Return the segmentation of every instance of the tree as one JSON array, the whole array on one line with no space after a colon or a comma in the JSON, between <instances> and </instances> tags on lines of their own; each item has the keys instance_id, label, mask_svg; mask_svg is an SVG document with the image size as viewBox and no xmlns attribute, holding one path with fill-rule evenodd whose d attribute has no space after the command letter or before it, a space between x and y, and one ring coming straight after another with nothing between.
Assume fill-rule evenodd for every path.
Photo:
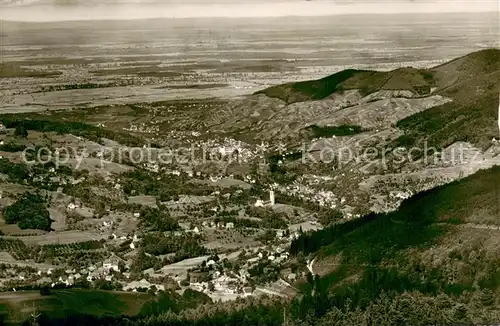
<instances>
[{"instance_id":1,"label":"tree","mask_svg":"<svg viewBox=\"0 0 500 326\"><path fill-rule=\"evenodd\" d=\"M308 271L306 275L306 279L308 283L308 284L313 285L314 283L313 284L314 280L313 275L309 272Z\"/></svg>"},{"instance_id":2,"label":"tree","mask_svg":"<svg viewBox=\"0 0 500 326\"><path fill-rule=\"evenodd\" d=\"M52 230L50 227L52 222L50 218L50 214L46 207L46 203L43 197L36 193L35 194L27 192L26 191L18 201L4 209L3 213L5 221L9 224L17 224L22 229L38 229L48 231Z\"/></svg>"},{"instance_id":3,"label":"tree","mask_svg":"<svg viewBox=\"0 0 500 326\"><path fill-rule=\"evenodd\" d=\"M15 136L25 138L28 136L28 132L24 126L23 125L19 125L17 126L16 127L14 133Z\"/></svg>"},{"instance_id":4,"label":"tree","mask_svg":"<svg viewBox=\"0 0 500 326\"><path fill-rule=\"evenodd\" d=\"M50 295L51 293L50 289L46 286L42 286L44 287L41 287L39 291L42 296Z\"/></svg>"},{"instance_id":5,"label":"tree","mask_svg":"<svg viewBox=\"0 0 500 326\"><path fill-rule=\"evenodd\" d=\"M318 219L321 224L326 227L327 226L342 219L343 218L343 214L339 211L334 209L325 209L318 212Z\"/></svg>"},{"instance_id":6,"label":"tree","mask_svg":"<svg viewBox=\"0 0 500 326\"><path fill-rule=\"evenodd\" d=\"M145 207L141 211L141 224L148 227L152 230L161 231L171 231L179 229L179 226L177 220L169 215L167 211L161 211L156 208Z\"/></svg>"}]
</instances>

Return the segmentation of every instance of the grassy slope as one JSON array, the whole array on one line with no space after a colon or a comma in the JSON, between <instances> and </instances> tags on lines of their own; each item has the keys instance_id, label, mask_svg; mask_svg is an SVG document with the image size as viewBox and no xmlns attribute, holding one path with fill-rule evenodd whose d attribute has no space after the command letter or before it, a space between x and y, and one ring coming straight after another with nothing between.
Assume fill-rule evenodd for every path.
<instances>
[{"instance_id":1,"label":"grassy slope","mask_svg":"<svg viewBox=\"0 0 500 326\"><path fill-rule=\"evenodd\" d=\"M38 292L8 292L3 295L0 294L0 314L5 313L11 322L19 321L27 317L34 306L40 312L46 313L55 319L79 314L100 317L109 316L134 315L138 313L143 305L153 297L149 294L143 293L114 292L94 290L68 289L66 290L53 290L51 295L45 296L40 296Z\"/></svg>"},{"instance_id":2,"label":"grassy slope","mask_svg":"<svg viewBox=\"0 0 500 326\"><path fill-rule=\"evenodd\" d=\"M493 235L483 232L499 232L470 228L464 223L472 220L476 223L490 223L500 225L500 186L496 185L500 177L500 167L495 167L489 170L481 171L467 178L417 195L403 202L399 210L388 214L371 215L360 219L347 222L300 238L292 244L292 253L305 246L304 253L316 253L315 273L322 274L321 288L330 289L329 300L323 298L314 304L343 306L348 297L356 304L362 306L368 301L376 298L383 290L399 293L410 290L416 290L429 295L441 292L457 295L466 290L489 288L494 291L500 289L500 272L497 271L499 251L497 245L488 245L485 241ZM455 248L448 252L449 245Z\"/></svg>"}]
</instances>

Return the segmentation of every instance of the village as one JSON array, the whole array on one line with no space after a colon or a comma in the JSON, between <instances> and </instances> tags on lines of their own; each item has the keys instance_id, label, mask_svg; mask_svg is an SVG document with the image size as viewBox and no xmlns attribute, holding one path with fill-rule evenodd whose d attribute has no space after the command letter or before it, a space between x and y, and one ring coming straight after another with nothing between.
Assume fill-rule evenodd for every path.
<instances>
[{"instance_id":1,"label":"village","mask_svg":"<svg viewBox=\"0 0 500 326\"><path fill-rule=\"evenodd\" d=\"M229 136L221 137L211 135L200 130L169 130L166 134L160 120L154 119L159 107L144 106L153 118L145 122L119 123L101 120L95 122L96 131L110 127L142 139L137 145L127 146L105 136L93 142L85 132L77 131L76 135L30 130L21 138L13 125L0 125L3 137L0 152L5 166L0 204L4 211L22 198L22 194L35 191L46 204L51 223L47 230L24 229L3 220L0 224L0 260L2 276L0 286L5 291L19 291L32 288L76 287L157 294L172 289L181 293L186 289L203 292L215 300L233 300L241 296L262 295L288 296L296 292L294 283L304 278L310 271L302 257L292 257L289 252L291 242L305 232L317 230L339 221L360 217L363 212L357 208L368 201L354 187L366 177L350 168L327 173L311 164L306 168L288 158L301 153L294 147L287 148L284 144L250 143ZM57 164L42 165L37 162L38 149L48 145ZM20 177L11 173L14 164L28 171ZM31 154L32 163L23 165L22 157Z\"/></svg>"},{"instance_id":2,"label":"village","mask_svg":"<svg viewBox=\"0 0 500 326\"><path fill-rule=\"evenodd\" d=\"M52 205L58 202L60 215L65 215L66 226L60 227L57 233L57 242L51 243L48 237L36 230L6 233L3 257L0 257L2 276L0 287L5 291L19 291L23 289L72 287L93 288L124 291L157 293L167 288L182 291L187 288L205 293L217 300L232 300L241 296L262 294L285 295L284 288L293 289L291 283L301 276L295 263L292 271L287 249L291 242L300 235L305 218L295 217L297 223L290 224L281 219L288 214L274 215L270 212L297 210L276 202L275 185L260 193L265 196L251 196L242 202L240 197L246 198L256 183L257 175L246 175L238 178L232 173L227 175L213 174L199 171L167 168L163 165L147 163L142 168L148 173L175 178L186 177L219 189L206 195L181 195L163 202L152 196L147 196L132 188L127 200L133 209L127 213L107 208L101 216L96 216L96 207L77 198L68 197L64 190L65 185L82 186L92 179L92 175L69 179L61 178L56 167L47 171L54 182L63 181L52 193ZM158 211L159 207L164 207L172 214L182 219L187 210L195 217L178 223L179 229L161 233L166 237L183 239L190 236L205 248L200 251L205 254L184 259L164 260L175 252L156 256L143 250L145 237L149 236L146 230L124 227L125 223L136 226L144 214L144 207ZM210 146L210 152L224 156L237 150L243 162L254 160L260 153L256 150L247 149L233 139L226 139L221 143L210 141L200 146ZM20 246L29 248L36 237L45 239L47 248L52 246L53 257L41 261L33 255L23 260L16 260L17 255L9 242L24 243ZM278 216L279 227L273 226L263 233L259 226L264 219L250 216L253 209L262 211L264 215ZM109 174L102 179L113 193L123 193L127 179ZM92 234L86 242L61 243L60 238L78 231ZM137 257L142 254L155 260L154 267L137 269ZM75 261L67 257L81 251L93 254L87 258ZM46 175L35 176L32 182L42 182ZM282 282L280 290L271 290L272 284ZM105 156L94 153L83 159ZM310 223L309 228L316 229L319 225ZM237 217L225 218L235 212ZM6 201L10 195L5 192ZM226 244L222 238L228 238Z\"/></svg>"}]
</instances>

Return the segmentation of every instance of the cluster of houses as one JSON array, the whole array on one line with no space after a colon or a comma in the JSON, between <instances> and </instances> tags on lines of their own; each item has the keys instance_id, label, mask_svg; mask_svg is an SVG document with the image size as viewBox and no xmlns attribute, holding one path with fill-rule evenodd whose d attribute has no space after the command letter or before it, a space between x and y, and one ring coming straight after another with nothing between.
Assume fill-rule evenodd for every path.
<instances>
[{"instance_id":1,"label":"cluster of houses","mask_svg":"<svg viewBox=\"0 0 500 326\"><path fill-rule=\"evenodd\" d=\"M149 133L158 133L160 129L159 130L159 126L155 125L153 126L149 126L144 123L143 123L139 125L131 124L129 128L124 128L122 129L128 131L132 132Z\"/></svg>"},{"instance_id":2,"label":"cluster of houses","mask_svg":"<svg viewBox=\"0 0 500 326\"><path fill-rule=\"evenodd\" d=\"M101 279L108 281L112 281L114 278L113 272L121 273L120 265L126 266L125 265L124 261L115 255L112 255L102 263L102 266L92 265L77 271L74 269L66 269L64 275L59 276L55 279L52 277L53 273L52 269L47 270L44 275L43 271L38 271L38 275L42 277L37 282L37 284L49 284L53 287L57 284L64 284L67 286L73 285L76 281L85 280L91 282ZM122 274L126 277L131 275L129 273L123 272Z\"/></svg>"},{"instance_id":3,"label":"cluster of houses","mask_svg":"<svg viewBox=\"0 0 500 326\"><path fill-rule=\"evenodd\" d=\"M207 160L214 160L233 161L237 160L238 162L245 163L249 162L257 156L257 151L253 150L250 146L240 141L230 138L225 138L220 140L218 139L203 140L199 139L188 139L184 140L189 144L189 147L181 148L177 153L187 153L191 156L190 159L194 158L193 154L201 154L199 157L203 162ZM197 138L201 135L200 134L196 133L190 136Z\"/></svg>"},{"instance_id":4,"label":"cluster of houses","mask_svg":"<svg viewBox=\"0 0 500 326\"><path fill-rule=\"evenodd\" d=\"M235 226L233 222L227 222L225 223L221 222L217 222L217 223L213 221L209 222L207 221L203 221L201 225L203 226L201 227L195 226L192 230L191 232L199 234L203 229L203 228L212 229L225 229L229 230L230 229L234 229Z\"/></svg>"},{"instance_id":5,"label":"cluster of houses","mask_svg":"<svg viewBox=\"0 0 500 326\"><path fill-rule=\"evenodd\" d=\"M325 207L334 208L332 209L338 208L339 204L343 204L346 200L339 199L332 191L326 190L319 190L311 187L307 185L302 184L297 181L292 184L283 186L279 184L278 189L279 191L309 201L315 202L321 206Z\"/></svg>"},{"instance_id":6,"label":"cluster of houses","mask_svg":"<svg viewBox=\"0 0 500 326\"><path fill-rule=\"evenodd\" d=\"M254 289L250 285L250 275L248 270L258 264L265 263L271 265L281 265L289 259L289 254L283 246L278 246L267 252L263 250L259 251L258 249L246 253L237 258L245 264L236 272L231 270L224 270L219 262L210 259L201 265L209 269L209 272L203 271L189 273L189 283L188 287L194 290L210 294L247 296L253 294ZM288 279L295 279L296 275L291 275Z\"/></svg>"},{"instance_id":7,"label":"cluster of houses","mask_svg":"<svg viewBox=\"0 0 500 326\"><path fill-rule=\"evenodd\" d=\"M48 286L53 287L61 285L68 286L72 286L78 282L85 281L92 283L100 280L111 281L115 281L121 284L124 290L135 292L139 290L149 290L152 288L156 291L164 290L164 285L151 283L144 279L139 280L141 281L130 280L130 273L125 271L126 264L122 259L115 255L111 255L109 258L102 262L102 265L92 265L78 270L76 269L56 270L51 268L43 271L39 270L32 273L28 271L18 271L19 268L10 268L5 271L5 280L16 281L16 284L36 284L40 286Z\"/></svg>"},{"instance_id":8,"label":"cluster of houses","mask_svg":"<svg viewBox=\"0 0 500 326\"><path fill-rule=\"evenodd\" d=\"M240 269L238 273L228 270L224 271L219 263L214 261L212 258L205 262L205 267L209 269L209 272L196 271L189 273L189 283L188 287L194 290L208 294L231 295L237 294L244 295L252 295L253 289L249 286L248 281L249 275L246 269Z\"/></svg>"},{"instance_id":9,"label":"cluster of houses","mask_svg":"<svg viewBox=\"0 0 500 326\"><path fill-rule=\"evenodd\" d=\"M247 264L251 266L252 264L257 263L261 261L266 260L273 264L281 264L288 260L289 258L289 254L284 248L280 247L277 247L272 250L274 251L266 252L261 251L257 253L257 256L253 257L250 258L246 260Z\"/></svg>"},{"instance_id":10,"label":"cluster of houses","mask_svg":"<svg viewBox=\"0 0 500 326\"><path fill-rule=\"evenodd\" d=\"M277 240L281 242L286 241L292 241L299 238L300 234L298 231L292 232L288 232L288 230L277 230L276 232L276 236Z\"/></svg>"}]
</instances>

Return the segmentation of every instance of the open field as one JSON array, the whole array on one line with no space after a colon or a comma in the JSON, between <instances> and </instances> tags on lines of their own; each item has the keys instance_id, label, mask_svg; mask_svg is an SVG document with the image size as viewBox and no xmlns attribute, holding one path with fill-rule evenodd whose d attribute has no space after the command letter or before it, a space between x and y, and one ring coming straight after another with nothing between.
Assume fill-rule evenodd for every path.
<instances>
[{"instance_id":1,"label":"open field","mask_svg":"<svg viewBox=\"0 0 500 326\"><path fill-rule=\"evenodd\" d=\"M50 232L42 235L28 236L17 237L7 236L3 237L6 239L19 239L28 244L34 245L35 244L43 245L54 244L66 244L78 242L84 242L94 240L99 240L105 238L105 235L99 234L95 232L81 231L77 230L73 231Z\"/></svg>"},{"instance_id":2,"label":"open field","mask_svg":"<svg viewBox=\"0 0 500 326\"><path fill-rule=\"evenodd\" d=\"M137 314L144 303L153 297L149 294L141 293L113 292L104 291L86 290L69 289L67 290L52 290L50 295L46 296L41 296L39 292L8 292L0 293L0 307L3 308L0 313L7 315L7 321L14 322L18 322L23 320L29 316L35 309L39 312L48 314L56 318L80 314L86 314L96 316L108 316L131 315Z\"/></svg>"}]
</instances>

